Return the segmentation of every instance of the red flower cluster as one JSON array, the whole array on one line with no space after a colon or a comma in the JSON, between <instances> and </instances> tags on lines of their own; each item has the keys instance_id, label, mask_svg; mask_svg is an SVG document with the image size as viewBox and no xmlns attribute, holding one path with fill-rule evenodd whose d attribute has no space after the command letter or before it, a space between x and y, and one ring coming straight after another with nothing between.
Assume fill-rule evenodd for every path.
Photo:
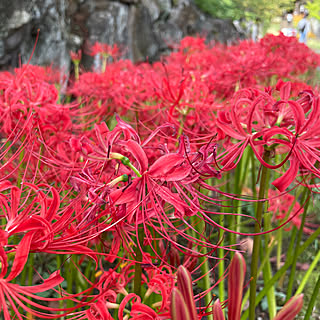
<instances>
[{"instance_id":1,"label":"red flower cluster","mask_svg":"<svg viewBox=\"0 0 320 320\"><path fill-rule=\"evenodd\" d=\"M221 224L221 215L250 216L236 212L227 199L240 200L241 196L230 194L220 189L220 175L236 168L246 148L250 147L261 164L277 173L273 185L283 193L294 182L313 188L319 175L319 96L317 90L300 81L307 79L319 63L319 56L295 40L279 36L268 36L257 43L245 41L233 46L207 45L202 38L186 38L160 63L135 65L129 61L114 61L119 55L118 47L96 43L91 50L92 55L100 55L105 63L103 73L84 72L63 92L59 92L61 73L50 69L26 65L13 71L0 73L0 224L0 308L6 320L13 318L22 319L21 312L48 319L68 314L69 319L125 319L161 319L174 318L172 307L177 306L177 314L184 311L185 289L188 296L186 303L192 319L198 315L186 269L175 270L180 265L192 270L200 268L199 257L205 263L217 258L217 249L235 250L236 243L221 245L223 232L243 233ZM41 284L33 280L40 277L27 272L29 258L43 255L59 257ZM240 286L229 294L230 317L240 317L239 296L242 290L243 275ZM68 276L65 265L82 276L78 286L64 286L63 279ZM133 286L140 267L142 290ZM221 316L221 304L216 302L211 309ZM274 195L270 194L272 207L279 206ZM79 52L71 57L79 65L81 56ZM51 294L40 303L38 293ZM55 303L63 304L66 299L69 307L58 308ZM294 214L293 223L299 225L299 218ZM200 308L200 317L206 313L207 308ZM291 218L281 211L281 218ZM186 283L179 283L182 274ZM62 93L68 96L64 104ZM174 287L178 273L178 288ZM287 194L287 207L291 199ZM239 264L243 260L236 254Z\"/></svg>"}]
</instances>

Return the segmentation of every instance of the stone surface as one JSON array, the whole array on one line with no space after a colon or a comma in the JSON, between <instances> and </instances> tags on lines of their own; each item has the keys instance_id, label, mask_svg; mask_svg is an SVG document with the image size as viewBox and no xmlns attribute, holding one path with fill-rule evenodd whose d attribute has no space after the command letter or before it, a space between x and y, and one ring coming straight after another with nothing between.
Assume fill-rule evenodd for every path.
<instances>
[{"instance_id":1,"label":"stone surface","mask_svg":"<svg viewBox=\"0 0 320 320\"><path fill-rule=\"evenodd\" d=\"M18 66L20 57L23 63L27 62L30 56L37 37L37 30L40 29L40 37L30 63L44 65L51 65L63 68L68 71L71 65L69 55L70 50L75 51L81 48L84 53L82 63L89 69L95 59L88 55L88 47L96 41L111 44L118 44L122 51L124 58L129 58L135 61L154 60L159 59L161 54L169 52L169 44L175 43L188 35L198 35L206 36L209 41L217 41L227 43L237 40L239 36L231 21L216 20L205 15L197 9L192 0L23 0L0 0L0 70Z\"/></svg>"}]
</instances>

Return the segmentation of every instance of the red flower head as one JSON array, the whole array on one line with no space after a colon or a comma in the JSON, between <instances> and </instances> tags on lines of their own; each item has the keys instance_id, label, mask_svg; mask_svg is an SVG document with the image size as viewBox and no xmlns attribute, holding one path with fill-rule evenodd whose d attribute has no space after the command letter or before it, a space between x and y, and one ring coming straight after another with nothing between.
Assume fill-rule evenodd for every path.
<instances>
[{"instance_id":1,"label":"red flower head","mask_svg":"<svg viewBox=\"0 0 320 320\"><path fill-rule=\"evenodd\" d=\"M278 169L290 162L290 167L286 169L283 175L272 183L279 191L284 191L296 178L299 171L304 175L311 173L320 178L320 171L314 164L320 159L319 146L319 98L310 91L306 90L296 99L291 98L291 83L279 82L276 88L280 91L280 100L274 99L271 95L272 91L264 92L253 89L240 90L235 96L229 111L219 111L217 125L236 143L229 143L224 152L218 156L218 160L223 166L223 170L230 170L236 167L246 147L250 146L260 163L271 169ZM274 165L264 161L263 155L265 148L276 154L285 154L284 160Z\"/></svg>"},{"instance_id":2,"label":"red flower head","mask_svg":"<svg viewBox=\"0 0 320 320\"><path fill-rule=\"evenodd\" d=\"M70 51L70 56L72 61L77 64L80 63L82 56L82 50L78 50L77 52Z\"/></svg>"},{"instance_id":3,"label":"red flower head","mask_svg":"<svg viewBox=\"0 0 320 320\"><path fill-rule=\"evenodd\" d=\"M91 56L96 56L94 55L100 54L103 56L108 57L112 57L114 58L118 56L119 54L119 49L117 45L115 44L112 46L110 46L110 45L97 42L90 48L89 52Z\"/></svg>"},{"instance_id":4,"label":"red flower head","mask_svg":"<svg viewBox=\"0 0 320 320\"><path fill-rule=\"evenodd\" d=\"M214 162L215 148L213 143L197 152L193 153L189 152L188 140L182 137L177 152L170 152L167 148L149 147L150 139L156 139L158 133L171 126L165 125L157 128L144 142L140 142L140 137L133 128L117 117L118 123L115 128L111 131L103 124L95 126L96 142L86 139L82 139L79 146L85 158L94 163L96 167L101 166L107 170L115 170L112 180L99 182L101 187L100 192L106 191L104 198L107 204L112 207L111 216L114 222L130 224L138 235L138 228L144 228L145 238L145 244L150 244L155 240L147 230L153 230L177 248L180 252L184 249L190 253L199 254L196 249L182 247L176 240L178 235L192 242L192 237L174 224L177 220L189 226L185 219L200 212L204 214L201 218L210 220L211 225L220 226L210 219L199 203L202 198L206 201L213 200L204 196L198 191L197 184L202 178L215 177L219 175L210 165ZM201 245L208 246L213 250L216 246L208 243L203 235L199 234ZM135 242L130 238L132 233L125 232L128 242ZM164 259L156 254L159 259Z\"/></svg>"}]
</instances>

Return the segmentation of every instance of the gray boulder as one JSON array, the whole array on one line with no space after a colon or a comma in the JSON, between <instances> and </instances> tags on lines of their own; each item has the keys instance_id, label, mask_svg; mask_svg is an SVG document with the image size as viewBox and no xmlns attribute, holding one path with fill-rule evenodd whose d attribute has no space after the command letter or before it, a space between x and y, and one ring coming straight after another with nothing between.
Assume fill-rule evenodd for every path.
<instances>
[{"instance_id":1,"label":"gray boulder","mask_svg":"<svg viewBox=\"0 0 320 320\"><path fill-rule=\"evenodd\" d=\"M83 64L90 69L94 59L88 55L88 46L97 42L119 45L124 57L131 59L136 62L146 60L153 61L158 59L163 54L170 52L169 44L179 42L183 37L199 35L206 37L208 41L216 41L227 43L236 41L240 36L230 21L214 19L202 13L194 4L192 0L32 0L0 0L0 69L6 69L19 66L19 58L24 64L28 61L35 43L38 29L40 33L36 48L31 60L32 64L57 66L68 72L71 66L69 52L83 49Z\"/></svg>"}]
</instances>

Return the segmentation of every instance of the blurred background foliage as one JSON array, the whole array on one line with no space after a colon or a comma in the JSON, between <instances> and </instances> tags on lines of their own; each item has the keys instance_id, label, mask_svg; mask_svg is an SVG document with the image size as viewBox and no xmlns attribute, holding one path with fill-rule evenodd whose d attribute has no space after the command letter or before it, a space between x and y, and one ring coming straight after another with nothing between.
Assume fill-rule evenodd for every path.
<instances>
[{"instance_id":1,"label":"blurred background foliage","mask_svg":"<svg viewBox=\"0 0 320 320\"><path fill-rule=\"evenodd\" d=\"M216 18L229 19L249 19L254 20L259 19L267 24L270 23L273 18L277 16L282 16L284 11L293 11L296 1L292 0L276 0L278 1L262 0L257 1L255 0L195 0L196 5L202 10ZM315 1L320 3L320 0Z\"/></svg>"},{"instance_id":2,"label":"blurred background foliage","mask_svg":"<svg viewBox=\"0 0 320 320\"><path fill-rule=\"evenodd\" d=\"M312 1L308 1L306 5L305 6L306 8L309 12L310 17L317 18L315 19L320 20L320 0L314 0Z\"/></svg>"}]
</instances>

